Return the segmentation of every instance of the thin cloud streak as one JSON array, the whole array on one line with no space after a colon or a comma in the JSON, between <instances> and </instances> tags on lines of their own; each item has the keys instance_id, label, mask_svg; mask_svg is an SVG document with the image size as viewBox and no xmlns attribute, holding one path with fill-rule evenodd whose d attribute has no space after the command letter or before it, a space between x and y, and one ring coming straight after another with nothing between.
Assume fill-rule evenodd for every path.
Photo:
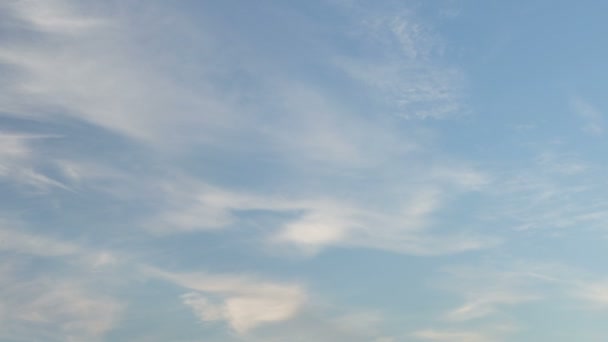
<instances>
[{"instance_id":1,"label":"thin cloud streak","mask_svg":"<svg viewBox=\"0 0 608 342\"><path fill-rule=\"evenodd\" d=\"M585 121L583 128L583 130L589 134L597 136L603 135L605 130L604 125L605 127L603 116L601 112L594 106L587 101L580 97L575 97L570 101L570 105L575 114Z\"/></svg>"},{"instance_id":2,"label":"thin cloud streak","mask_svg":"<svg viewBox=\"0 0 608 342\"><path fill-rule=\"evenodd\" d=\"M26 134L15 132L0 132L0 178L4 178L9 181L28 186L40 190L47 190L57 188L65 190L71 190L65 184L44 174L38 170L39 166L39 157L32 146L35 143L40 143L46 139L53 139L59 137L42 135Z\"/></svg>"}]
</instances>

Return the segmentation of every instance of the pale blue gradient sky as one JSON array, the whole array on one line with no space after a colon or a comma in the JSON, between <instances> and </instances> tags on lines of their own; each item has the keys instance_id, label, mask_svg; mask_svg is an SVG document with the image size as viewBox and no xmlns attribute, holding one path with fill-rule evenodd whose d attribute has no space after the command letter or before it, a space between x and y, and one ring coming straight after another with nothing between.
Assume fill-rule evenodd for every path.
<instances>
[{"instance_id":1,"label":"pale blue gradient sky","mask_svg":"<svg viewBox=\"0 0 608 342\"><path fill-rule=\"evenodd\" d=\"M359 1L353 0L275 1L8 0L0 2L0 307L0 341L241 341L396 342L603 341L608 332L608 273L605 269L608 219L605 98L607 48L603 44L607 4L595 1Z\"/></svg>"}]
</instances>

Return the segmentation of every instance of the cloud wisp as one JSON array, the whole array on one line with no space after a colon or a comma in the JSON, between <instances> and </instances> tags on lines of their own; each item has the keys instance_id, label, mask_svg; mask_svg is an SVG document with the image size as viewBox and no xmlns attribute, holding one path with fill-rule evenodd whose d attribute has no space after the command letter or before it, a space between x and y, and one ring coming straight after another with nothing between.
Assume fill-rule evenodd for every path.
<instances>
[{"instance_id":1,"label":"cloud wisp","mask_svg":"<svg viewBox=\"0 0 608 342\"><path fill-rule=\"evenodd\" d=\"M54 188L69 190L69 188L61 182L46 175L38 170L40 161L31 145L36 142L39 143L47 139L52 139L57 137L10 132L0 132L0 177L13 184L20 184L37 190L44 191Z\"/></svg>"},{"instance_id":2,"label":"cloud wisp","mask_svg":"<svg viewBox=\"0 0 608 342\"><path fill-rule=\"evenodd\" d=\"M152 268L146 268L145 272L151 276L169 281L188 290L181 297L184 304L190 307L196 316L203 321L225 321L238 333L242 334L264 323L280 322L291 319L298 311L305 301L306 294L302 286L263 281L246 276L214 275L202 273L181 273L167 272Z\"/></svg>"},{"instance_id":3,"label":"cloud wisp","mask_svg":"<svg viewBox=\"0 0 608 342\"><path fill-rule=\"evenodd\" d=\"M570 101L570 105L575 114L581 118L584 122L583 130L587 133L596 136L604 135L603 134L605 130L604 125L605 127L603 116L601 112L594 106L587 101L579 97L575 97Z\"/></svg>"}]
</instances>

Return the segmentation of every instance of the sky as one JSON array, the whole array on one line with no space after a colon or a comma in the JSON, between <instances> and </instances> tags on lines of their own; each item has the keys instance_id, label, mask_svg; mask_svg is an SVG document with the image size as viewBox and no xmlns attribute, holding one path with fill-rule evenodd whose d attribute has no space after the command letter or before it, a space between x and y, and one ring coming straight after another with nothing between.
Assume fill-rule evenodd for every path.
<instances>
[{"instance_id":1,"label":"sky","mask_svg":"<svg viewBox=\"0 0 608 342\"><path fill-rule=\"evenodd\" d=\"M608 180L606 95L608 49L601 43L608 32L605 17L608 4L600 1L344 0L277 1L196 0L0 0L0 341L285 342L473 342L606 341L608 312Z\"/></svg>"}]
</instances>

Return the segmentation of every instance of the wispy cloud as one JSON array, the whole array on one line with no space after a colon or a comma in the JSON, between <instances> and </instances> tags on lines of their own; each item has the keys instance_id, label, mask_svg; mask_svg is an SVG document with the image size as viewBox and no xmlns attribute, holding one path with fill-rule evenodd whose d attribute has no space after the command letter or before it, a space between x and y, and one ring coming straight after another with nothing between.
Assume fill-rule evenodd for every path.
<instances>
[{"instance_id":1,"label":"wispy cloud","mask_svg":"<svg viewBox=\"0 0 608 342\"><path fill-rule=\"evenodd\" d=\"M40 163L38 157L31 146L35 142L39 143L46 139L51 139L56 137L50 136L26 134L14 132L0 132L0 177L12 182L24 185L40 190L46 190L50 188L60 188L65 190L69 189L64 184L46 175L38 170Z\"/></svg>"},{"instance_id":2,"label":"wispy cloud","mask_svg":"<svg viewBox=\"0 0 608 342\"><path fill-rule=\"evenodd\" d=\"M12 82L4 86L1 106L6 114L57 120L71 118L84 121L140 141L156 144L159 148L169 142L164 139L166 133L176 129L189 138L195 137L185 132L194 124L198 127L207 127L212 124L209 118L221 116L222 108L212 108L218 104L212 96L205 100L201 98L202 94L194 95L185 87L156 71L155 66L139 62L139 56L130 53L136 48L136 41L127 42L121 33L136 34L131 21L125 17L126 12L111 11L112 6L102 6L93 11L85 5L77 6L71 1L58 0L49 2L37 1L19 1L6 4L16 19L23 22L26 29L35 28L34 32L23 32L17 28L14 34L18 36L34 35L38 38L32 41L24 39L8 42L0 49L0 60L14 78ZM83 14L88 9L90 14Z\"/></svg>"},{"instance_id":3,"label":"wispy cloud","mask_svg":"<svg viewBox=\"0 0 608 342\"><path fill-rule=\"evenodd\" d=\"M582 234L602 230L606 222L606 202L602 195L605 183L602 177L603 167L595 161L585 157L584 153L560 145L560 150L549 148L544 144L542 149L532 154L523 165L487 172L493 175L492 186L484 188L483 192L486 202L482 205L484 214L479 216L484 222L516 231L538 231L543 230L554 236L573 233Z\"/></svg>"},{"instance_id":4,"label":"wispy cloud","mask_svg":"<svg viewBox=\"0 0 608 342\"><path fill-rule=\"evenodd\" d=\"M604 310L608 308L608 283L602 279L587 280L579 281L571 290L571 294L576 298L582 301L586 308Z\"/></svg>"},{"instance_id":5,"label":"wispy cloud","mask_svg":"<svg viewBox=\"0 0 608 342\"><path fill-rule=\"evenodd\" d=\"M183 303L191 307L196 316L203 321L225 321L238 333L243 334L259 325L288 320L294 316L305 302L306 294L303 288L298 285L269 282L244 276L216 275L201 273L177 273L148 268L146 272L151 276L167 280L194 292L188 292L181 296Z\"/></svg>"},{"instance_id":6,"label":"wispy cloud","mask_svg":"<svg viewBox=\"0 0 608 342\"><path fill-rule=\"evenodd\" d=\"M500 238L462 231L433 232L432 215L439 210L446 197L453 190L437 188L424 188L411 192L404 202L388 210L373 210L341 199L272 196L222 189L192 180L183 182L169 182L157 196L163 199L159 213L143 222L142 226L153 233L170 234L222 229L241 224L243 220L239 218L239 213L260 210L277 214L288 214L276 228L267 241L272 245L279 246L283 245L294 246L307 254L314 254L324 248L334 246L376 248L400 253L420 255L439 255L488 248L500 243ZM450 184L454 182L459 186L471 187L471 179L441 175Z\"/></svg>"},{"instance_id":7,"label":"wispy cloud","mask_svg":"<svg viewBox=\"0 0 608 342\"><path fill-rule=\"evenodd\" d=\"M94 269L114 264L120 258L110 251L104 250L96 250L71 241L67 241L33 232L28 232L24 229L23 224L16 223L9 220L2 220L0 223L0 252L14 254L27 257L31 256L65 258L67 261L73 259L85 267Z\"/></svg>"},{"instance_id":8,"label":"wispy cloud","mask_svg":"<svg viewBox=\"0 0 608 342\"><path fill-rule=\"evenodd\" d=\"M451 341L474 342L482 342L499 341L481 333L470 331L449 331L427 330L422 330L414 333L413 336L418 339L430 341Z\"/></svg>"},{"instance_id":9,"label":"wispy cloud","mask_svg":"<svg viewBox=\"0 0 608 342\"><path fill-rule=\"evenodd\" d=\"M593 105L586 100L580 97L573 97L570 101L570 105L575 114L579 116L584 122L583 130L588 133L592 135L603 135L605 128L604 129L605 124L602 112Z\"/></svg>"},{"instance_id":10,"label":"wispy cloud","mask_svg":"<svg viewBox=\"0 0 608 342\"><path fill-rule=\"evenodd\" d=\"M455 113L462 112L462 75L457 69L441 66L437 61L442 52L442 43L440 38L411 11L401 10L369 14L367 10L356 6L350 6L351 10L359 15L361 26L354 31L362 34L356 37L364 40L372 52L362 59L354 59L347 56L339 56L335 58L337 65L344 70L354 79L366 86L369 92L386 105L388 109L406 118L442 118Z\"/></svg>"},{"instance_id":11,"label":"wispy cloud","mask_svg":"<svg viewBox=\"0 0 608 342\"><path fill-rule=\"evenodd\" d=\"M590 302L594 305L598 305L604 307L608 302L608 287L605 286L605 284L588 284L581 289L580 296Z\"/></svg>"},{"instance_id":12,"label":"wispy cloud","mask_svg":"<svg viewBox=\"0 0 608 342\"><path fill-rule=\"evenodd\" d=\"M7 229L3 227L0 230L0 250L5 251L9 251L33 255L48 256L80 255L83 251L79 246L58 240L56 240L33 234L29 234L24 232L12 229Z\"/></svg>"},{"instance_id":13,"label":"wispy cloud","mask_svg":"<svg viewBox=\"0 0 608 342\"><path fill-rule=\"evenodd\" d=\"M76 13L69 3L63 0L38 1L32 0L16 1L2 6L15 13L16 17L23 19L29 27L33 27L44 32L52 32L60 34L81 34L104 24L103 20L93 17L89 17Z\"/></svg>"},{"instance_id":14,"label":"wispy cloud","mask_svg":"<svg viewBox=\"0 0 608 342\"><path fill-rule=\"evenodd\" d=\"M608 301L608 287L603 276L568 264L550 263L511 262L501 265L477 265L473 267L453 267L446 270L448 276L442 279L439 288L458 295L463 298L463 304L447 311L441 316L441 320L452 326L470 326L471 324L495 321L512 324L524 324L523 320L517 319L513 322L505 322L505 317L515 318L517 316L507 316L515 307L526 307L543 305L552 310L563 309L582 311L593 310L604 310Z\"/></svg>"},{"instance_id":15,"label":"wispy cloud","mask_svg":"<svg viewBox=\"0 0 608 342\"><path fill-rule=\"evenodd\" d=\"M561 276L555 276L560 267L552 265L511 265L491 269L486 266L452 268L447 271L449 282L445 278L442 284L451 284L440 286L445 290L456 293L464 298L464 304L449 310L444 314L443 319L454 322L464 322L496 315L509 310L514 307L528 304L535 301L547 300L549 296L554 296L557 290L565 285Z\"/></svg>"},{"instance_id":16,"label":"wispy cloud","mask_svg":"<svg viewBox=\"0 0 608 342\"><path fill-rule=\"evenodd\" d=\"M51 278L22 279L19 275L8 274L5 270L2 274L2 289L0 295L3 308L0 312L2 332L0 336L9 339L17 339L57 341L80 341L84 340L97 341L102 340L103 335L113 328L119 319L123 305L118 301L110 297L97 293L78 283L76 279L59 280Z\"/></svg>"},{"instance_id":17,"label":"wispy cloud","mask_svg":"<svg viewBox=\"0 0 608 342\"><path fill-rule=\"evenodd\" d=\"M106 333L113 329L121 320L124 304L108 293L108 289L101 290L99 284L110 284L101 275L110 270L116 259L112 252L96 252L72 242L57 239L33 233L27 233L8 226L8 222L3 222L0 231L0 251L3 261L0 271L0 338L14 340L80 341L84 340L101 341ZM44 260L47 266L42 270L36 261Z\"/></svg>"},{"instance_id":18,"label":"wispy cloud","mask_svg":"<svg viewBox=\"0 0 608 342\"><path fill-rule=\"evenodd\" d=\"M383 208L366 205L366 197L360 199L361 203L312 201L310 206L301 209L305 214L286 224L275 238L276 241L282 241L313 252L325 246L333 245L355 247L374 248L401 253L419 255L435 255L455 253L492 247L500 243L500 238L453 229L448 232L434 230L442 226L435 219L435 215L443 209L449 197L468 192L485 185L486 180L484 176L472 170L465 171L455 166L451 171L440 167L428 172L428 176L418 181L424 185L402 190L399 199Z\"/></svg>"},{"instance_id":19,"label":"wispy cloud","mask_svg":"<svg viewBox=\"0 0 608 342\"><path fill-rule=\"evenodd\" d=\"M494 313L502 307L520 304L539 299L537 295L518 293L513 291L501 292L501 290L497 290L489 293L480 293L471 295L468 301L463 305L447 313L446 318L450 320L461 321L484 317Z\"/></svg>"}]
</instances>

